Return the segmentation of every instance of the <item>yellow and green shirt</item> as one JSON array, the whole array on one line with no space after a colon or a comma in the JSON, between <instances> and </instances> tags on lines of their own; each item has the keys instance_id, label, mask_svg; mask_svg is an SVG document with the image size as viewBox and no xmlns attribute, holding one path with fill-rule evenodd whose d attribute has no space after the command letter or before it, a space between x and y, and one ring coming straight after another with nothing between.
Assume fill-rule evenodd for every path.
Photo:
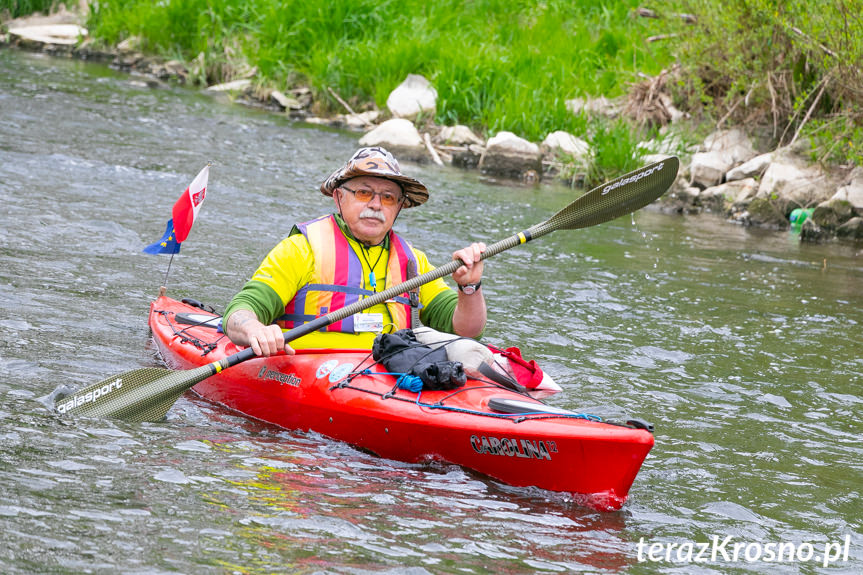
<instances>
[{"instance_id":1,"label":"yellow and green shirt","mask_svg":"<svg viewBox=\"0 0 863 575\"><path fill-rule=\"evenodd\" d=\"M247 309L255 313L259 320L266 324L279 322L285 328L293 324L284 320L287 310L292 312L298 292L305 293L309 287L320 284L321 264L332 266L332 262L316 262L313 249L303 230L295 226L290 235L273 248L241 291L231 300L225 313L225 323L233 312L239 309ZM390 258L391 239L389 235L381 245L366 247L356 241L339 215L333 215L337 227L335 233L341 233L362 266L361 285L355 287L371 291L380 291L404 280L392 277L393 267ZM419 287L420 317L422 323L437 330L452 333L452 319L457 301L457 294L447 286L441 278ZM343 331L317 331L291 342L293 348L351 348L370 349L376 334L372 332L347 333ZM381 314L384 319L384 331L394 331L400 327L394 319L392 309L383 303L367 309L364 313ZM434 269L423 252L410 247L417 264L417 275L423 274ZM334 309L314 309L320 315L334 310ZM403 240L397 239L402 247L408 245Z\"/></svg>"}]
</instances>

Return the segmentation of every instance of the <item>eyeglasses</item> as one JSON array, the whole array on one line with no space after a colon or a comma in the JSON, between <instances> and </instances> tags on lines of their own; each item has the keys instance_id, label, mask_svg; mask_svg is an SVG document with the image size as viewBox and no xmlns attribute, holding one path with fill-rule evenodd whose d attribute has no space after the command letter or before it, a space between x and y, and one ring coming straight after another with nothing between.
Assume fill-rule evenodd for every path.
<instances>
[{"instance_id":1,"label":"eyeglasses","mask_svg":"<svg viewBox=\"0 0 863 575\"><path fill-rule=\"evenodd\" d=\"M386 191L384 192L376 192L365 189L354 190L342 185L341 188L353 194L358 201L365 203L370 202L374 196L379 196L381 205L387 207L394 207L402 201L403 197L402 195Z\"/></svg>"}]
</instances>

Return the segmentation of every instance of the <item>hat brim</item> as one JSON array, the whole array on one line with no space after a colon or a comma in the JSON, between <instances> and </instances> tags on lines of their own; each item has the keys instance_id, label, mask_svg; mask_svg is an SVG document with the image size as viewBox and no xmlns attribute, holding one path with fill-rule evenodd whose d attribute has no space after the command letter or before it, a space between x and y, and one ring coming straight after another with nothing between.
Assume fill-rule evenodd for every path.
<instances>
[{"instance_id":1,"label":"hat brim","mask_svg":"<svg viewBox=\"0 0 863 575\"><path fill-rule=\"evenodd\" d=\"M393 181L399 184L405 196L404 207L408 208L417 206L426 202L429 197L429 193L426 187L419 181L408 176L400 175L384 175L380 173L367 171L358 169L353 169L340 178L332 182L328 181L321 185L321 192L328 197L332 197L335 189L339 187L345 182L351 179L362 176L366 176L385 179Z\"/></svg>"}]
</instances>

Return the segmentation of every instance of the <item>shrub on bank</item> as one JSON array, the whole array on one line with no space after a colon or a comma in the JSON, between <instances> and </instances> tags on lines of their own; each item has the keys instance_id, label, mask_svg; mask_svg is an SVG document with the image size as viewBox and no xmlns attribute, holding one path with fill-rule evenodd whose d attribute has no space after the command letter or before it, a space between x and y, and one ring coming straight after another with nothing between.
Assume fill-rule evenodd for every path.
<instances>
[{"instance_id":1,"label":"shrub on bank","mask_svg":"<svg viewBox=\"0 0 863 575\"><path fill-rule=\"evenodd\" d=\"M861 0L792 0L781 2L773 0L669 0L664 3L663 14L690 13L696 17L687 24L681 19L669 18L677 25L676 35L669 39L684 68L676 88L677 98L687 110L702 112L713 123L731 122L749 127L761 127L763 135L771 146L786 146L806 136L811 140L813 160L847 162L863 165L863 25Z\"/></svg>"}]
</instances>

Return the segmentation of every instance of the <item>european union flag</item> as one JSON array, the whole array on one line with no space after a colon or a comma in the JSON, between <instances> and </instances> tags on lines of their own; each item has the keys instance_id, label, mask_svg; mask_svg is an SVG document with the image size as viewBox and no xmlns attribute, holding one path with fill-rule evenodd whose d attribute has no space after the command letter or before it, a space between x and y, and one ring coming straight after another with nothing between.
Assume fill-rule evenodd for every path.
<instances>
[{"instance_id":1,"label":"european union flag","mask_svg":"<svg viewBox=\"0 0 863 575\"><path fill-rule=\"evenodd\" d=\"M176 235L174 229L173 218L168 220L165 232L162 238L158 241L144 248L143 252L150 254L174 254L179 253L181 244L176 241Z\"/></svg>"}]
</instances>

